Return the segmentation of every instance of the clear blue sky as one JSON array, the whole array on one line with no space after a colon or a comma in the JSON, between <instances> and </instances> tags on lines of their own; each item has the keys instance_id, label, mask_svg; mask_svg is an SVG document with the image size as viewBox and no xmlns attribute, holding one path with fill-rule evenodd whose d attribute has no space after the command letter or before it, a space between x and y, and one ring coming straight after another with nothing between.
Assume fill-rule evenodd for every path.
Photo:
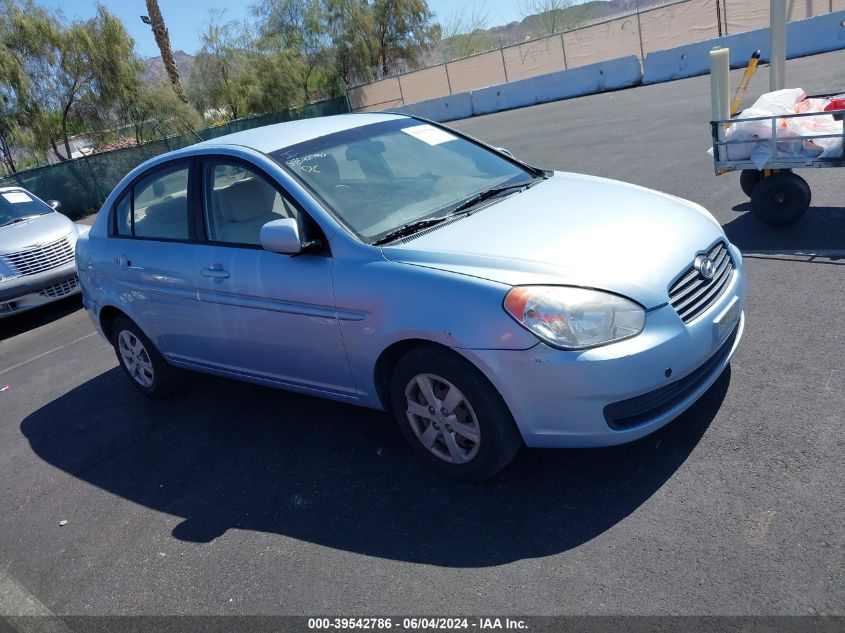
<instances>
[{"instance_id":1,"label":"clear blue sky","mask_svg":"<svg viewBox=\"0 0 845 633\"><path fill-rule=\"evenodd\" d=\"M199 33L207 21L210 9L225 9L226 18L236 20L245 18L249 13L249 7L255 2L248 0L159 0L159 5L170 33L171 43L174 50L183 50L193 55L199 47ZM145 0L100 0L108 9L122 20L135 41L138 54L144 57L155 56L159 54L149 27L141 22L140 16L146 14ZM483 6L489 14L489 27L520 19L519 3L515 0L492 0L469 2L458 0L428 0L429 6L439 19L444 19L452 12L465 6L468 12L474 6ZM91 17L95 12L96 0L37 0L38 4L53 10L61 10L67 19Z\"/></svg>"}]
</instances>

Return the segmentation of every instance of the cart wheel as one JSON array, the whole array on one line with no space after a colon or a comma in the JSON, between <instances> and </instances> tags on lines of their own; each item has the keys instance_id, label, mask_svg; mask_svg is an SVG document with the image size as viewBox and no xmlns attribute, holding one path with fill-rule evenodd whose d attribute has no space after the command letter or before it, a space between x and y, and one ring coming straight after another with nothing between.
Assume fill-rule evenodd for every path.
<instances>
[{"instance_id":1,"label":"cart wheel","mask_svg":"<svg viewBox=\"0 0 845 633\"><path fill-rule=\"evenodd\" d=\"M785 172L780 172L764 178L760 181L754 189L751 196L751 211L762 222L771 226L784 226L793 224L808 210L811 200L811 193L810 188L806 181L793 173Z\"/></svg>"},{"instance_id":2,"label":"cart wheel","mask_svg":"<svg viewBox=\"0 0 845 633\"><path fill-rule=\"evenodd\" d=\"M751 197L754 189L764 176L761 171L752 169L741 170L740 179L740 185L742 190L747 196Z\"/></svg>"}]
</instances>

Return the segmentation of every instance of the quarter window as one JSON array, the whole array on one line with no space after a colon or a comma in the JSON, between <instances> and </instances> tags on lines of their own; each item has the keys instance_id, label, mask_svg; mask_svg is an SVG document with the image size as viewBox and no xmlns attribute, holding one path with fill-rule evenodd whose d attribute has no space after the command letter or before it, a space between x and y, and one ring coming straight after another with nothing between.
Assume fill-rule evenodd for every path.
<instances>
[{"instance_id":1,"label":"quarter window","mask_svg":"<svg viewBox=\"0 0 845 633\"><path fill-rule=\"evenodd\" d=\"M205 163L205 218L209 241L237 244L260 245L260 228L268 222L285 218L299 219L296 208L279 190L260 174L238 163L213 161Z\"/></svg>"},{"instance_id":2,"label":"quarter window","mask_svg":"<svg viewBox=\"0 0 845 633\"><path fill-rule=\"evenodd\" d=\"M178 239L185 240L189 238L188 219L188 198L189 168L186 164L159 170L137 182L128 194L118 202L115 209L117 234L156 239Z\"/></svg>"}]
</instances>

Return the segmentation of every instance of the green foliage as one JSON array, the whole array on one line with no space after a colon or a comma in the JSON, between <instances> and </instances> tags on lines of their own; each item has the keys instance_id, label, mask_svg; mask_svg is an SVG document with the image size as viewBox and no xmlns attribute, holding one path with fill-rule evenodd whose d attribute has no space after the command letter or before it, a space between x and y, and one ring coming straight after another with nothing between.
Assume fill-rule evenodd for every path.
<instances>
[{"instance_id":1,"label":"green foliage","mask_svg":"<svg viewBox=\"0 0 845 633\"><path fill-rule=\"evenodd\" d=\"M22 147L42 154L51 143L50 137L54 131L45 109L39 101L37 92L39 85L50 81L49 67L55 62L55 47L57 40L57 23L51 16L32 1L0 0L0 153L5 170L13 173L16 169L12 147Z\"/></svg>"},{"instance_id":2,"label":"green foliage","mask_svg":"<svg viewBox=\"0 0 845 633\"><path fill-rule=\"evenodd\" d=\"M248 62L249 52L244 49L249 40L236 22L223 22L224 13L220 11L212 10L205 30L202 35L202 48L196 56L188 90L188 97L199 111L218 110L231 120L246 114L248 97L252 81L252 70Z\"/></svg>"},{"instance_id":3,"label":"green foliage","mask_svg":"<svg viewBox=\"0 0 845 633\"><path fill-rule=\"evenodd\" d=\"M163 139L176 134L183 134L187 131L199 129L202 125L201 117L193 108L181 101L173 90L169 81L161 81L141 85L127 111L137 144L141 144L156 139Z\"/></svg>"},{"instance_id":4,"label":"green foliage","mask_svg":"<svg viewBox=\"0 0 845 633\"><path fill-rule=\"evenodd\" d=\"M0 169L14 173L23 149L29 156L28 164L67 159L72 152L72 136L83 133L98 145L125 142L128 136L139 143L202 127L201 111L211 120L231 120L304 105L317 99L340 94L349 83L394 73L415 65L420 52L441 39L441 26L436 24L425 0L257 0L250 23L227 22L222 11L211 11L188 87L189 104L183 103L166 84L146 82L143 65L134 52L134 44L122 23L101 4L93 18L69 22L37 5L37 0L0 0ZM474 35L470 33L453 39L453 48Z\"/></svg>"},{"instance_id":5,"label":"green foliage","mask_svg":"<svg viewBox=\"0 0 845 633\"><path fill-rule=\"evenodd\" d=\"M420 48L432 44L440 38L440 25L432 23L433 15L429 9L426 0L373 0L372 5L368 4L373 30L371 37L375 44L374 50L377 56L370 61L379 63L382 71L385 75L393 71L396 62L402 60L412 64L416 62Z\"/></svg>"},{"instance_id":6,"label":"green foliage","mask_svg":"<svg viewBox=\"0 0 845 633\"><path fill-rule=\"evenodd\" d=\"M0 152L6 172L14 172L18 167L13 157L23 149L33 157L24 164L41 163L49 155L64 161L71 153L70 136L83 133L100 142L113 138L121 128L130 125L134 128L136 140L156 137L199 124L199 116L185 104L176 104L156 85L150 86L143 80L143 65L134 53L134 43L121 21L100 4L91 19L67 23L38 6L33 0L0 0Z\"/></svg>"},{"instance_id":7,"label":"green foliage","mask_svg":"<svg viewBox=\"0 0 845 633\"><path fill-rule=\"evenodd\" d=\"M321 91L334 82L326 73L331 71L330 60L331 38L328 30L321 0L267 0L253 8L258 21L258 37L256 44L257 51L275 55L288 66L284 79L294 81L296 85L289 88L302 93L294 101L307 102L315 91Z\"/></svg>"},{"instance_id":8,"label":"green foliage","mask_svg":"<svg viewBox=\"0 0 845 633\"><path fill-rule=\"evenodd\" d=\"M421 48L431 45L440 38L440 25L433 22L433 15L429 9L426 0L323 0L323 8L333 46L335 68L348 85L355 78L370 79L390 74L405 66L414 66Z\"/></svg>"}]
</instances>

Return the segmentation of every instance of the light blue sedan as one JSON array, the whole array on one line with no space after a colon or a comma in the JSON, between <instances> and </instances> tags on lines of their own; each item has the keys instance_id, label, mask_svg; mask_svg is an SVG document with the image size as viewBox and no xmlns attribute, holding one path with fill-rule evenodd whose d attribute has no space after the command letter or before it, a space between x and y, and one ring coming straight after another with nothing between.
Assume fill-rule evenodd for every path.
<instances>
[{"instance_id":1,"label":"light blue sedan","mask_svg":"<svg viewBox=\"0 0 845 633\"><path fill-rule=\"evenodd\" d=\"M585 447L626 443L657 430L693 404L723 372L743 335L745 290L741 256L709 212L694 203L632 185L589 176L539 170L458 132L414 118L388 114L359 114L291 122L242 132L151 159L128 174L107 199L89 235L78 243L77 260L86 308L135 386L153 398L171 393L178 369L195 370L390 411L419 456L447 475L474 480L488 478L509 463L523 443L533 447Z\"/></svg>"}]
</instances>

